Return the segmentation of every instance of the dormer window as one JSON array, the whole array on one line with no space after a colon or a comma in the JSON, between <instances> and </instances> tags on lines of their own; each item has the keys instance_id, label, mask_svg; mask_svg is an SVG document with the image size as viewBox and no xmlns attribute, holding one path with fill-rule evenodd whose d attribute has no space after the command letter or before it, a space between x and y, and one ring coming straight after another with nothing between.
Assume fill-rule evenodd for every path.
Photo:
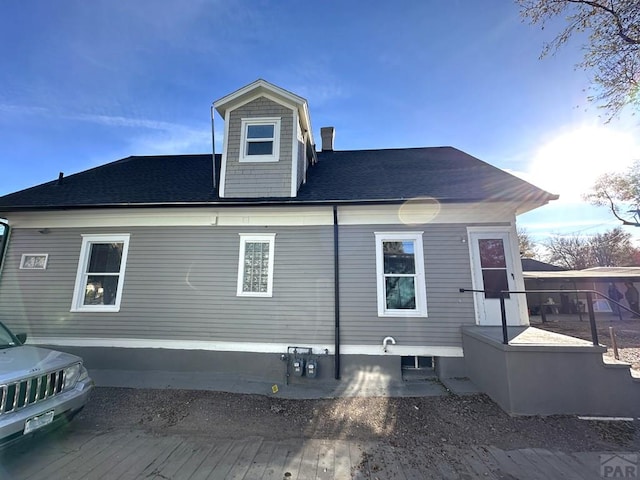
<instances>
[{"instance_id":1,"label":"dormer window","mask_svg":"<svg viewBox=\"0 0 640 480\"><path fill-rule=\"evenodd\" d=\"M240 156L240 162L275 162L279 160L280 118L253 118L249 119L242 119L242 135L241 142L242 150Z\"/></svg>"}]
</instances>

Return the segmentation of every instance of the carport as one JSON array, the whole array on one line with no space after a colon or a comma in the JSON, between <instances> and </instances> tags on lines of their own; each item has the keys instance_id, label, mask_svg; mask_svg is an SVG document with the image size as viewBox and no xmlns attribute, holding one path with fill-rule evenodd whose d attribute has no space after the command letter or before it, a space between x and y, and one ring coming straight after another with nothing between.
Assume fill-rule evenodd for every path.
<instances>
[{"instance_id":1,"label":"carport","mask_svg":"<svg viewBox=\"0 0 640 480\"><path fill-rule=\"evenodd\" d=\"M596 290L607 297L609 284L613 283L624 296L625 289L624 282L640 283L640 267L595 267L583 270L551 271L523 271L525 287L527 294L527 302L530 313L535 315L547 313L562 314L583 314L586 310L586 299L574 293L562 294L562 290L572 291L579 290ZM609 306L603 304L601 300L594 300L594 311L601 311ZM535 292L542 290L558 290L558 293L545 293ZM627 304L624 300L620 302Z\"/></svg>"}]
</instances>

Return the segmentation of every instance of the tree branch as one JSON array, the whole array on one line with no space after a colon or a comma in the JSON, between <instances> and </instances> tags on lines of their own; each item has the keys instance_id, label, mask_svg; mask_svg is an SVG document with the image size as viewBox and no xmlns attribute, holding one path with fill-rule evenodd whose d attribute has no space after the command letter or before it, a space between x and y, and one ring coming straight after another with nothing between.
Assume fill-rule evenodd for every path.
<instances>
[{"instance_id":1,"label":"tree branch","mask_svg":"<svg viewBox=\"0 0 640 480\"><path fill-rule=\"evenodd\" d=\"M628 226L633 226L640 227L640 223L636 222L631 222L621 217L618 213L615 207L615 205L612 199L606 191L602 191L607 198L610 204L610 208L613 214L617 219L621 221L623 225Z\"/></svg>"},{"instance_id":2,"label":"tree branch","mask_svg":"<svg viewBox=\"0 0 640 480\"><path fill-rule=\"evenodd\" d=\"M630 44L640 44L640 39L635 39L631 37L627 34L621 19L619 13L612 8L606 6L599 2L590 0L565 0L569 3L580 4L588 5L595 9L599 9L604 11L608 13L613 17L618 31L618 35L626 42Z\"/></svg>"}]
</instances>

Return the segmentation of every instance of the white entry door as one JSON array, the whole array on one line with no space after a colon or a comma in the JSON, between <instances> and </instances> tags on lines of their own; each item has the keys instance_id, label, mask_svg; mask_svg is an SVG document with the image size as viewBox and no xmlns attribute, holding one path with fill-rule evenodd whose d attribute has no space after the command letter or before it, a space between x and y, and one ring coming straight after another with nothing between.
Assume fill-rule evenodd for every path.
<instances>
[{"instance_id":1,"label":"white entry door","mask_svg":"<svg viewBox=\"0 0 640 480\"><path fill-rule=\"evenodd\" d=\"M515 291L516 287L515 275L513 266L514 258L511 246L510 231L475 231L471 230L469 234L472 265L473 290L484 290L484 293L474 293L477 323L481 325L501 325L500 291L504 290ZM507 322L510 325L521 325L520 304L525 300L521 294L505 295L505 306Z\"/></svg>"}]
</instances>

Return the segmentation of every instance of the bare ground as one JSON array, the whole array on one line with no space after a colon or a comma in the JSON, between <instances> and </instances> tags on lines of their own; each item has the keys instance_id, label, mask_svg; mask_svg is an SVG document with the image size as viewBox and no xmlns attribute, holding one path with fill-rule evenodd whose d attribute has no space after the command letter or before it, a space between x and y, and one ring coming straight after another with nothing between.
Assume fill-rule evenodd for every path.
<instances>
[{"instance_id":1,"label":"bare ground","mask_svg":"<svg viewBox=\"0 0 640 480\"><path fill-rule=\"evenodd\" d=\"M610 332L610 326L613 330L618 348L619 360L631 364L633 369L640 375L640 318L627 318L626 314L621 321L617 315L609 314L601 314L596 316L596 323L599 343L608 347L606 357L613 358L614 354ZM554 332L572 336L590 341L592 340L590 324L588 315L584 315L582 322L577 315L547 315L547 322L542 323L540 317L532 317L531 324L535 327Z\"/></svg>"},{"instance_id":2,"label":"bare ground","mask_svg":"<svg viewBox=\"0 0 640 480\"><path fill-rule=\"evenodd\" d=\"M294 400L271 396L238 394L206 391L97 388L85 410L73 421L72 428L106 431L116 429L140 429L155 434L203 435L223 439L240 439L252 436L259 436L269 440L300 439L334 439L370 442L379 442L416 456L427 466L443 460L455 461L455 455L476 446L494 446L501 449L542 448L571 452L584 451L640 451L639 420L628 422L586 421L573 416L510 417L485 395L396 398L377 397L310 400ZM640 320L598 316L599 342L610 348L606 355L613 356L609 326L614 328L621 360L629 363L640 372ZM590 326L587 317L582 322L576 317L551 316L547 323L532 322L536 327L591 340Z\"/></svg>"},{"instance_id":3,"label":"bare ground","mask_svg":"<svg viewBox=\"0 0 640 480\"><path fill-rule=\"evenodd\" d=\"M430 465L475 446L495 446L502 449L535 448L555 449L568 452L585 451L640 451L640 430L637 422L610 422L584 421L572 416L528 417L510 417L485 395L402 398L369 397L314 400L289 400L274 396L248 395L206 391L97 388L87 407L72 423L71 428L104 431L116 429L140 429L154 434L205 435L212 438L235 439L258 436L271 440L292 439L335 439L383 443L419 457L422 464Z\"/></svg>"}]
</instances>

